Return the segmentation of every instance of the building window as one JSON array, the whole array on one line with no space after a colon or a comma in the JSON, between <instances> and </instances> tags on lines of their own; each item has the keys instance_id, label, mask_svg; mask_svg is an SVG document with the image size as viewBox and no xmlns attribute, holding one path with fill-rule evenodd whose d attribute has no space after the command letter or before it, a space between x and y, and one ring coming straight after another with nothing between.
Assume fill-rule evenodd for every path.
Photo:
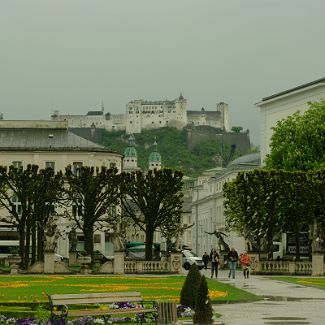
<instances>
[{"instance_id":1,"label":"building window","mask_svg":"<svg viewBox=\"0 0 325 325\"><path fill-rule=\"evenodd\" d=\"M72 207L72 214L74 217L79 216L83 215L82 214L82 205L80 200L80 202L77 206L77 204L73 204Z\"/></svg>"},{"instance_id":2,"label":"building window","mask_svg":"<svg viewBox=\"0 0 325 325\"><path fill-rule=\"evenodd\" d=\"M12 202L14 209L19 216L23 215L22 214L22 207L21 203L16 195L15 194L12 198L11 202Z\"/></svg>"},{"instance_id":3,"label":"building window","mask_svg":"<svg viewBox=\"0 0 325 325\"><path fill-rule=\"evenodd\" d=\"M53 161L48 161L46 162L45 163L45 168L49 168L53 169L54 172L55 170L55 162Z\"/></svg>"},{"instance_id":4,"label":"building window","mask_svg":"<svg viewBox=\"0 0 325 325\"><path fill-rule=\"evenodd\" d=\"M111 217L116 217L116 207L117 206L113 205L109 207L107 211L108 215Z\"/></svg>"},{"instance_id":5,"label":"building window","mask_svg":"<svg viewBox=\"0 0 325 325\"><path fill-rule=\"evenodd\" d=\"M13 161L12 164L12 166L18 169L18 168L22 168L23 166L22 165L22 161Z\"/></svg>"},{"instance_id":6,"label":"building window","mask_svg":"<svg viewBox=\"0 0 325 325\"><path fill-rule=\"evenodd\" d=\"M94 243L101 243L101 236L99 234L95 234L94 237Z\"/></svg>"},{"instance_id":7,"label":"building window","mask_svg":"<svg viewBox=\"0 0 325 325\"><path fill-rule=\"evenodd\" d=\"M109 168L116 168L116 163L112 162L111 162L109 166L111 167Z\"/></svg>"},{"instance_id":8,"label":"building window","mask_svg":"<svg viewBox=\"0 0 325 325\"><path fill-rule=\"evenodd\" d=\"M73 175L78 176L80 176L80 174L82 166L82 162L73 162L73 171L72 169Z\"/></svg>"}]
</instances>

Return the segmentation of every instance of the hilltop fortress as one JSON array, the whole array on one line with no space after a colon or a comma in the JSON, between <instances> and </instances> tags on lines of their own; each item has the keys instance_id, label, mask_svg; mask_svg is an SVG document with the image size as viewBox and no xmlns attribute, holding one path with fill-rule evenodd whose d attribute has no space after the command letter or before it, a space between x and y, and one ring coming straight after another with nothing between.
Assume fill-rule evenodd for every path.
<instances>
[{"instance_id":1,"label":"hilltop fortress","mask_svg":"<svg viewBox=\"0 0 325 325\"><path fill-rule=\"evenodd\" d=\"M90 111L85 115L60 115L59 111L55 111L51 118L56 121L67 121L70 128L103 128L108 131L123 130L128 134L136 133L140 133L145 129L155 129L169 126L181 129L189 125L196 126L208 126L220 129L226 132L229 132L229 121L228 104L221 102L217 104L215 111L207 111L203 108L198 111L187 111L187 101L181 94L177 99L173 100L152 101L142 100L133 100L128 103L126 109L126 114L116 114L104 113L104 107L99 111Z\"/></svg>"}]
</instances>

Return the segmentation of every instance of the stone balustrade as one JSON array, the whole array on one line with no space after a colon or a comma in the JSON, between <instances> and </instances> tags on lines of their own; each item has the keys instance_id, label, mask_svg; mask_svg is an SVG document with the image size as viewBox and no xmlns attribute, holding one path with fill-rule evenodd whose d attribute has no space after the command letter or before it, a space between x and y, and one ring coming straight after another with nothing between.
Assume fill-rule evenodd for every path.
<instances>
[{"instance_id":1,"label":"stone balustrade","mask_svg":"<svg viewBox=\"0 0 325 325\"><path fill-rule=\"evenodd\" d=\"M124 261L124 272L128 274L133 273L166 273L170 272L170 262L166 261L147 261L134 260L130 261Z\"/></svg>"},{"instance_id":2,"label":"stone balustrade","mask_svg":"<svg viewBox=\"0 0 325 325\"><path fill-rule=\"evenodd\" d=\"M311 275L312 273L312 263L303 261L302 262L286 261L260 261L257 273L268 274L286 274L307 275Z\"/></svg>"}]
</instances>

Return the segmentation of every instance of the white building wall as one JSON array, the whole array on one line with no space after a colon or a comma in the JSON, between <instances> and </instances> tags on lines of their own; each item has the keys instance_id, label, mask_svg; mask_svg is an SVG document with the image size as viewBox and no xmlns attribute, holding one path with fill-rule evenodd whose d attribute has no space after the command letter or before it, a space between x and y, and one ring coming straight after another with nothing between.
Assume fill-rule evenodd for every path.
<instances>
[{"instance_id":1,"label":"white building wall","mask_svg":"<svg viewBox=\"0 0 325 325\"><path fill-rule=\"evenodd\" d=\"M106 119L105 115L56 115L52 116L52 120L57 121L67 121L70 128L91 128L93 125L97 128L103 128L108 131L121 130L125 130L126 117L125 114L112 114L109 119Z\"/></svg>"},{"instance_id":2,"label":"white building wall","mask_svg":"<svg viewBox=\"0 0 325 325\"><path fill-rule=\"evenodd\" d=\"M6 166L11 166L13 161L21 161L24 168L29 164L33 164L38 165L40 169L44 169L46 166L46 162L55 162L55 172L62 171L64 172L66 167L70 164L71 166L75 162L81 162L85 166L96 167L100 167L104 166L109 168L113 163L120 172L122 165L121 155L113 153L97 152L90 152L92 151L84 152L54 152L46 151L48 152L38 151L40 152L32 151L22 151L16 152L0 151L1 159L1 165Z\"/></svg>"},{"instance_id":3,"label":"white building wall","mask_svg":"<svg viewBox=\"0 0 325 325\"><path fill-rule=\"evenodd\" d=\"M169 126L173 126L179 128L185 127L187 123L186 106L186 100L164 101L156 101L152 102L141 100L135 100L127 103L126 126L126 134L135 133L140 133L144 129L154 129Z\"/></svg>"},{"instance_id":4,"label":"white building wall","mask_svg":"<svg viewBox=\"0 0 325 325\"><path fill-rule=\"evenodd\" d=\"M208 179L201 179L201 185L193 189L192 204L192 219L197 224L193 227L192 234L192 247L200 257L205 252L210 252L212 248L216 248L219 252L218 240L215 235L206 234L206 232L214 232L215 230L225 232L224 200L222 188L224 183L233 179L237 174L237 172L230 172ZM226 234L229 236L224 238L226 242L230 247L234 247L239 252L245 251L245 239L232 232Z\"/></svg>"},{"instance_id":5,"label":"white building wall","mask_svg":"<svg viewBox=\"0 0 325 325\"><path fill-rule=\"evenodd\" d=\"M104 115L60 115L57 110L52 116L52 120L57 121L67 121L70 128L89 128L94 125L97 128L103 128L108 131L121 130L126 130L126 134L139 133L144 129L153 129L170 126L180 129L191 123L197 126L201 125L205 125L217 128L224 128L229 132L228 103L217 103L217 110L223 113L221 119L207 118L206 114L202 114L198 111L196 115L187 115L187 103L186 99L177 99L172 101L155 101L151 102L142 100L135 100L128 103L126 107L126 114L112 114L108 116Z\"/></svg>"},{"instance_id":6,"label":"white building wall","mask_svg":"<svg viewBox=\"0 0 325 325\"><path fill-rule=\"evenodd\" d=\"M277 121L284 119L298 111L302 113L306 111L309 107L307 103L310 101L319 101L325 98L325 83L320 83L301 89L264 101L262 101L256 104L260 109L260 136L261 158L262 165L263 164L267 154L270 153L270 145L273 132L272 127L276 126Z\"/></svg>"},{"instance_id":7,"label":"white building wall","mask_svg":"<svg viewBox=\"0 0 325 325\"><path fill-rule=\"evenodd\" d=\"M19 151L15 152L5 151L0 151L0 165L5 166L11 166L13 161L21 161L24 168L29 164L33 164L38 165L40 169L45 168L47 162L55 162L55 172L62 171L63 173L68 165L73 165L74 162L81 162L83 166L100 167L105 166L109 168L112 163L121 173L122 163L122 156L116 153L84 151L85 152L61 151L52 152L50 151ZM67 237L60 237L57 243L57 252L63 256L69 256L69 243ZM59 232L66 232L69 227L70 223L67 218L59 218L58 223ZM95 247L104 253L105 249L105 235L98 231L95 234L101 234L103 241ZM3 217L8 214L3 208L0 212L0 216ZM82 235L81 231L78 229L78 234Z\"/></svg>"}]
</instances>

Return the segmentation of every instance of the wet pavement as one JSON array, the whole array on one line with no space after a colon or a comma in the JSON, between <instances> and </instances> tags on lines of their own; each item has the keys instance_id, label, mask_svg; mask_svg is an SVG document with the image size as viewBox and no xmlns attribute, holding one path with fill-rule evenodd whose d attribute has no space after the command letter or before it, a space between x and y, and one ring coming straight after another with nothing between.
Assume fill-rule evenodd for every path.
<instances>
[{"instance_id":1,"label":"wet pavement","mask_svg":"<svg viewBox=\"0 0 325 325\"><path fill-rule=\"evenodd\" d=\"M260 325L264 324L275 325L302 324L307 324L320 325L325 324L325 290L297 285L269 279L269 277L253 275L248 279L244 279L242 272L238 271L235 279L228 279L228 272L220 269L218 279L220 282L227 283L255 294L263 297L263 300L248 303L222 304L214 305L214 310L222 315L221 320L227 325ZM210 270L202 271L208 278L210 275Z\"/></svg>"}]
</instances>

